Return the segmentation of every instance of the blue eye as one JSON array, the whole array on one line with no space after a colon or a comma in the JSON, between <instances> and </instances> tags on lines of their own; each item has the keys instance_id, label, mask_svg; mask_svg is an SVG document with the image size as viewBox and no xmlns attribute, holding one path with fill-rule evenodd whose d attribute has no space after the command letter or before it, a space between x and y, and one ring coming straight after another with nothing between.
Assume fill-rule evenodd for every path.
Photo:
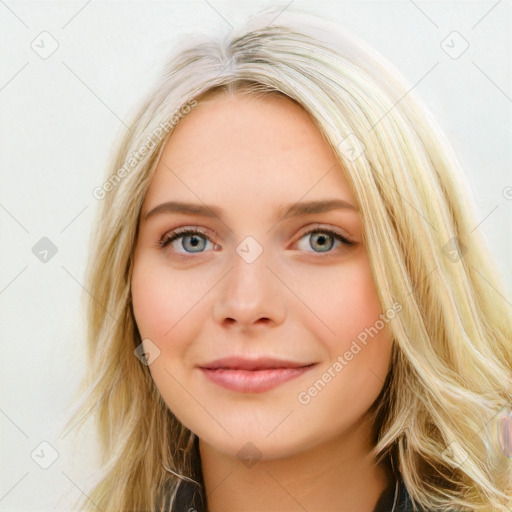
<instances>
[{"instance_id":1,"label":"blue eye","mask_svg":"<svg viewBox=\"0 0 512 512\"><path fill-rule=\"evenodd\" d=\"M181 248L185 249L185 252L194 253L200 253L205 246L205 240L209 240L207 236L198 230L186 228L181 230L176 230L166 234L158 244L163 248L164 248L175 241L175 240L182 239Z\"/></svg>"},{"instance_id":2,"label":"blue eye","mask_svg":"<svg viewBox=\"0 0 512 512\"><path fill-rule=\"evenodd\" d=\"M186 228L182 228L166 233L158 243L161 248L165 248L181 238L181 243L176 247L174 247L174 251L180 254L198 254L204 252L209 241L213 247L218 247L210 241L207 235L196 229ZM352 246L354 243L339 233L333 230L325 228L317 228L302 235L301 240L310 236L310 240L309 247L313 248L313 251L303 248L306 252L327 253L331 252L336 241L340 242L343 245ZM314 249L316 245L318 250Z\"/></svg>"},{"instance_id":3,"label":"blue eye","mask_svg":"<svg viewBox=\"0 0 512 512\"><path fill-rule=\"evenodd\" d=\"M314 249L315 244L319 249L318 251L314 250L313 252L320 252L318 253L330 252L334 245L335 241L339 241L341 243L349 246L355 244L342 235L333 230L325 228L318 228L305 233L300 239L310 236L310 241L309 246Z\"/></svg>"}]
</instances>

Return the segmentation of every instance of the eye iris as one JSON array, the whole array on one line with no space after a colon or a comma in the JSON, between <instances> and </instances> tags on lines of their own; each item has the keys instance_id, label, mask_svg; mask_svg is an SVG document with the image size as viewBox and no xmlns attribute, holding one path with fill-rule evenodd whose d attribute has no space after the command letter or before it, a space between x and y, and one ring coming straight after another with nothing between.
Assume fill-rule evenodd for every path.
<instances>
[{"instance_id":1,"label":"eye iris","mask_svg":"<svg viewBox=\"0 0 512 512\"><path fill-rule=\"evenodd\" d=\"M201 244L200 240L203 240L203 247L200 247L200 249L204 249L204 238L201 237L197 235L193 234L194 235L187 235L183 236L182 241L182 245L185 250L187 250L191 247L193 249L197 249L198 245L200 246ZM186 240L190 240L188 239L192 240L191 244L187 244ZM189 245L189 247L186 246Z\"/></svg>"},{"instance_id":2,"label":"eye iris","mask_svg":"<svg viewBox=\"0 0 512 512\"><path fill-rule=\"evenodd\" d=\"M315 234L314 232L311 236L311 245L314 249L313 244L319 241L321 245L320 249L322 253L331 249L333 244L333 236L331 235L326 235L325 233L321 233ZM325 244L326 239L331 239L331 243L330 245L326 247L327 246L321 244Z\"/></svg>"}]
</instances>

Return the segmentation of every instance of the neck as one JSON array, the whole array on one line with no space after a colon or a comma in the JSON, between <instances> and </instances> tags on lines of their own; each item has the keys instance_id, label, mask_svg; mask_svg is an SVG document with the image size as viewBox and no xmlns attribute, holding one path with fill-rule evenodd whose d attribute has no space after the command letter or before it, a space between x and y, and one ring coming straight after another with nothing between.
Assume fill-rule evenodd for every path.
<instances>
[{"instance_id":1,"label":"neck","mask_svg":"<svg viewBox=\"0 0 512 512\"><path fill-rule=\"evenodd\" d=\"M380 495L392 480L387 467L375 464L369 453L372 448L369 435L370 425L366 418L350 432L303 452L293 454L285 458L266 460L262 459L251 467L247 467L238 459L219 451L200 440L200 451L203 476L209 512L246 512L280 510L292 512L336 510L344 511L372 512Z\"/></svg>"}]
</instances>

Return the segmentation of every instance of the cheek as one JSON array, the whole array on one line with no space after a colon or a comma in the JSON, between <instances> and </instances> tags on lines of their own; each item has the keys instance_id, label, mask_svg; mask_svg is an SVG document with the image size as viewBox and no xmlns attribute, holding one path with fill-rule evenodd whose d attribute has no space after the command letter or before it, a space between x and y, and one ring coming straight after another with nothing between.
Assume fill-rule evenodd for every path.
<instances>
[{"instance_id":1,"label":"cheek","mask_svg":"<svg viewBox=\"0 0 512 512\"><path fill-rule=\"evenodd\" d=\"M173 314L169 307L174 303L173 296L169 294L165 283L157 272L147 265L145 265L143 260L138 260L134 265L134 270L132 276L132 297L134 316L142 338L149 338L158 344L158 341L164 338L165 334L173 325Z\"/></svg>"},{"instance_id":2,"label":"cheek","mask_svg":"<svg viewBox=\"0 0 512 512\"><path fill-rule=\"evenodd\" d=\"M337 278L325 283L324 307L320 309L324 323L328 325L331 332L322 338L327 355L325 363L311 379L309 388L303 390L300 403L307 403L306 411L310 417L316 417L326 430L339 431L366 412L382 390L391 360L392 338L387 327L390 317L385 321L378 294L372 279L370 266L366 258L360 258L343 267ZM344 411L333 420L333 411Z\"/></svg>"},{"instance_id":3,"label":"cheek","mask_svg":"<svg viewBox=\"0 0 512 512\"><path fill-rule=\"evenodd\" d=\"M345 333L352 339L358 335L366 328L368 328L375 324L381 312L381 307L377 291L373 282L367 261L364 259L354 266L344 280L345 285L338 295L335 306L338 311L336 329Z\"/></svg>"},{"instance_id":4,"label":"cheek","mask_svg":"<svg viewBox=\"0 0 512 512\"><path fill-rule=\"evenodd\" d=\"M180 421L187 420L180 413L187 408L186 401L187 397L179 383L185 382L187 378L180 363L187 358L187 340L193 339L199 322L189 320L200 311L196 304L198 290L191 287L190 281L160 264L146 254L140 257L135 256L132 276L131 289L134 317L142 339L148 339L161 350L159 356L148 366L156 386L170 410L178 412Z\"/></svg>"},{"instance_id":5,"label":"cheek","mask_svg":"<svg viewBox=\"0 0 512 512\"><path fill-rule=\"evenodd\" d=\"M362 254L361 257L355 258L334 270L332 269L324 274L316 273L310 282L306 283L306 287L303 292L303 296L309 297L307 304L316 314L316 320L320 319L326 328L324 337L327 343L341 346L350 341L366 328L374 325L381 312L381 307L377 291L372 279L368 259Z\"/></svg>"},{"instance_id":6,"label":"cheek","mask_svg":"<svg viewBox=\"0 0 512 512\"><path fill-rule=\"evenodd\" d=\"M342 396L349 390L359 395L362 400L364 395L370 400L379 392L389 368L392 342L388 326L390 318L386 318L382 309L377 291L372 278L370 266L366 254L346 264L336 273L336 277L326 275L312 296L316 302L311 307L318 315L328 330L321 326L323 346L327 353L327 362L321 371L326 371L341 355L343 368L337 375L332 389ZM314 329L313 324L309 324L308 329ZM321 287L324 293L317 293Z\"/></svg>"},{"instance_id":7,"label":"cheek","mask_svg":"<svg viewBox=\"0 0 512 512\"><path fill-rule=\"evenodd\" d=\"M146 255L139 257L135 255L131 289L134 314L136 322L142 337L153 339L157 345L163 345L165 341L176 337L176 332L192 322L185 321L192 315L197 314L199 308L195 306L198 300L205 292L199 280L194 280L186 273L173 272L155 258Z\"/></svg>"}]
</instances>

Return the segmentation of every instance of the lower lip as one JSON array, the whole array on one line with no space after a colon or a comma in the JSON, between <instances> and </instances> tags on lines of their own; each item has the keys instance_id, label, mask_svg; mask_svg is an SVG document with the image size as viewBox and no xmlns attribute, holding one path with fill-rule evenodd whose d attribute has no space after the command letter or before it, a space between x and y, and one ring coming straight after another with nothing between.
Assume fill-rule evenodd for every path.
<instances>
[{"instance_id":1,"label":"lower lip","mask_svg":"<svg viewBox=\"0 0 512 512\"><path fill-rule=\"evenodd\" d=\"M200 368L204 375L213 382L220 386L233 391L248 393L260 393L274 388L290 380L300 376L312 368L313 365L296 368L282 368L252 371L235 369L216 369Z\"/></svg>"}]
</instances>

